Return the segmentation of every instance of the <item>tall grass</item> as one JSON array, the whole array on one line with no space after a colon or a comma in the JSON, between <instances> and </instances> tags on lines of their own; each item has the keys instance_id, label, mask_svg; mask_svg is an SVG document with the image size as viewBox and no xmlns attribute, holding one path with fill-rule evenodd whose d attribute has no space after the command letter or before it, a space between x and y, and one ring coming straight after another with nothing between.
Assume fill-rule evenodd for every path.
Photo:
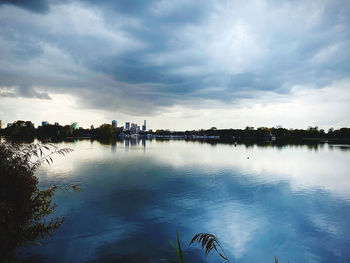
<instances>
[{"instance_id":1,"label":"tall grass","mask_svg":"<svg viewBox=\"0 0 350 263\"><path fill-rule=\"evenodd\" d=\"M189 244L190 245L197 243L201 245L202 249L205 249L205 256L207 256L212 252L217 252L221 258L223 258L226 262L230 262L224 251L224 250L221 244L217 238L214 234L206 233L197 233L192 239Z\"/></svg>"},{"instance_id":2,"label":"tall grass","mask_svg":"<svg viewBox=\"0 0 350 263\"><path fill-rule=\"evenodd\" d=\"M181 247L179 235L177 230L176 229L177 239L177 246L175 246L173 242L170 239L169 242L173 248L178 258L178 261L170 259L163 259L161 260L167 261L171 263L185 263Z\"/></svg>"},{"instance_id":3,"label":"tall grass","mask_svg":"<svg viewBox=\"0 0 350 263\"><path fill-rule=\"evenodd\" d=\"M224 250L220 242L217 237L213 234L207 233L197 233L192 239L189 244L189 246L194 245L192 244L197 244L201 245L201 248L204 249L205 255L206 257L210 255L214 252L215 252L224 260L229 263L231 263L226 255ZM176 229L177 239L177 243L176 247L170 239L169 242L173 248L178 258L178 261L170 259L161 259L161 260L170 262L171 263L185 263L183 255L178 231ZM275 255L274 260L275 263L279 263L278 259Z\"/></svg>"}]
</instances>

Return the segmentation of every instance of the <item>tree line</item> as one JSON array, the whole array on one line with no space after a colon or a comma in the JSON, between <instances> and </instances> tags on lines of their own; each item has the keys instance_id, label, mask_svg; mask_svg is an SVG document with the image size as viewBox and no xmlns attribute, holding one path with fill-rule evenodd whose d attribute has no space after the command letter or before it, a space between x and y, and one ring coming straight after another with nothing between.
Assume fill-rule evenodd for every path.
<instances>
[{"instance_id":1,"label":"tree line","mask_svg":"<svg viewBox=\"0 0 350 263\"><path fill-rule=\"evenodd\" d=\"M331 128L327 131L311 126L306 129L288 129L281 127L274 127L270 128L266 127L260 127L256 129L253 127L247 127L244 129L217 129L215 126L210 129L191 130L183 131L157 130L154 134L166 136L188 136L186 137L195 136L220 136L220 140L228 140L240 142L258 142L271 141L273 137L277 142L288 143L313 142L327 141L334 142L345 142L350 143L350 128L345 128L335 129Z\"/></svg>"},{"instance_id":2,"label":"tree line","mask_svg":"<svg viewBox=\"0 0 350 263\"><path fill-rule=\"evenodd\" d=\"M245 129L218 129L214 127L206 129L179 131L173 131L161 129L154 131L150 130L146 132L140 131L140 135L150 134L148 135L175 136L183 136L187 138L195 136L203 137L208 136L219 136L221 140L225 140L241 142L263 142L272 139L282 143L298 143L307 141L312 142L318 142L322 141L350 143L350 128L345 128L335 129L331 128L327 131L311 126L306 129L287 129L280 126L274 127L262 127L256 128L247 126ZM75 130L71 125L60 126L62 125L46 125L35 128L33 123L29 121L16 121L10 127L0 130L0 135L21 139L41 138L62 139L69 137L73 137L108 138L113 137L117 138L121 135L128 135L131 131L125 131L121 128L115 128L110 124L103 124L97 128L87 129L80 128Z\"/></svg>"}]
</instances>

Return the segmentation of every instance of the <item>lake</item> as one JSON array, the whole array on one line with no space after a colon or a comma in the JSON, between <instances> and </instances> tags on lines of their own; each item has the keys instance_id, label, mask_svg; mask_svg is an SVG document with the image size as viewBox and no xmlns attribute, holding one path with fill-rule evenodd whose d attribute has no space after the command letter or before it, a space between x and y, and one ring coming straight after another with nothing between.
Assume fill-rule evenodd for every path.
<instances>
[{"instance_id":1,"label":"lake","mask_svg":"<svg viewBox=\"0 0 350 263\"><path fill-rule=\"evenodd\" d=\"M73 142L57 143L58 147L70 147L75 151L65 157L56 157L52 166L44 166L37 172L42 186L53 184L65 185L78 183L83 192L58 191L54 198L57 206L55 216L63 216L67 219L58 231L51 237L41 241L42 245L18 249L18 256L36 262L157 262L164 258L177 259L168 241L176 242L176 229L179 233L186 262L223 262L215 253L206 258L198 245L187 246L193 235L200 232L214 233L219 238L231 262L274 262L274 256L278 256L280 262L350 262L350 147L345 145L306 145L272 146L214 144L189 141L128 141L103 144L97 141L80 140Z\"/></svg>"}]
</instances>

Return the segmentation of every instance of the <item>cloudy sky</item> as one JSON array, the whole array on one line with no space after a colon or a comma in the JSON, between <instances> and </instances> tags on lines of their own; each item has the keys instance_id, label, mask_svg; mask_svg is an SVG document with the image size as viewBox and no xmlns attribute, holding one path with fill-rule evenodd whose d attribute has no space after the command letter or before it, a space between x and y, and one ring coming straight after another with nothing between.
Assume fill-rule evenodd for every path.
<instances>
[{"instance_id":1,"label":"cloudy sky","mask_svg":"<svg viewBox=\"0 0 350 263\"><path fill-rule=\"evenodd\" d=\"M37 125L43 120L65 124L77 121L84 127L94 126L116 119L120 125L127 121L142 123L143 118L148 121L148 128L191 129L216 127L221 128L237 128L281 125L287 128L305 128L312 124L324 128L350 126L350 1L300 0L283 1L275 0L238 1L222 0L161 0L157 1L129 0L84 0L78 1L38 0L0 0L0 119L5 123L20 119L31 120Z\"/></svg>"}]
</instances>

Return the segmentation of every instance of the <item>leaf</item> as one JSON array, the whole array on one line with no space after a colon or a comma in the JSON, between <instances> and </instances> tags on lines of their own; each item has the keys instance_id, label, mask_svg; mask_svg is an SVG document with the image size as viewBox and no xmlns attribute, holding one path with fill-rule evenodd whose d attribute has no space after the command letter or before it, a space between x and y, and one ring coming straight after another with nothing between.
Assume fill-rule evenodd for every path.
<instances>
[{"instance_id":1,"label":"leaf","mask_svg":"<svg viewBox=\"0 0 350 263\"><path fill-rule=\"evenodd\" d=\"M201 245L202 249L205 249L205 256L208 256L211 252L216 251L219 255L222 258L226 261L229 262L229 261L219 241L215 235L208 233L197 233L192 239L189 244L190 245L197 243Z\"/></svg>"},{"instance_id":2,"label":"leaf","mask_svg":"<svg viewBox=\"0 0 350 263\"><path fill-rule=\"evenodd\" d=\"M169 242L171 246L172 246L179 260L179 261L172 260L168 259L163 259L169 262L176 263L185 263L184 258L182 252L180 241L179 235L177 230L176 229L177 235L177 248L175 245L170 239Z\"/></svg>"},{"instance_id":3,"label":"leaf","mask_svg":"<svg viewBox=\"0 0 350 263\"><path fill-rule=\"evenodd\" d=\"M181 247L180 242L179 234L177 230L176 229L177 235L177 239L178 251L178 255L181 263L184 263L184 260Z\"/></svg>"}]
</instances>

